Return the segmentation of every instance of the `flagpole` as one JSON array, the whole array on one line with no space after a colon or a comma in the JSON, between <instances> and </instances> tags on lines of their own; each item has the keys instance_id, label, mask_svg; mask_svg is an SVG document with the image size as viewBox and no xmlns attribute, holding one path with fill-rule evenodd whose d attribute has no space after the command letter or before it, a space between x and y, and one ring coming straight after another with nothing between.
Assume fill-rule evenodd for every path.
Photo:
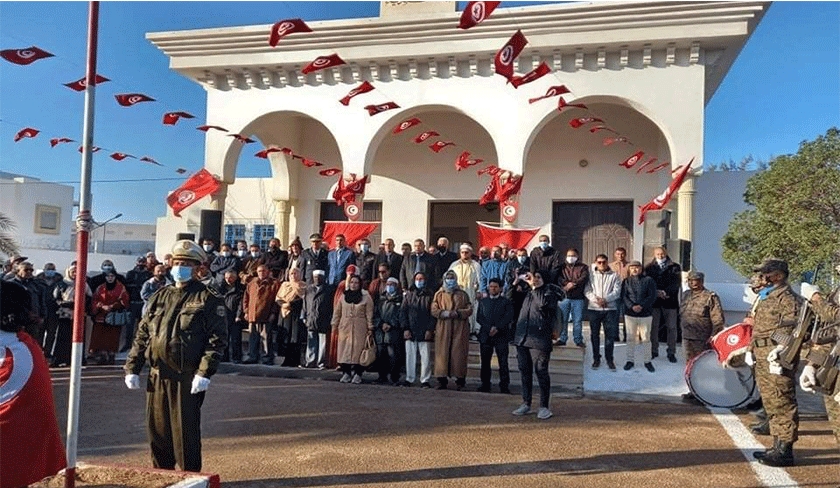
<instances>
[{"instance_id":1,"label":"flagpole","mask_svg":"<svg viewBox=\"0 0 840 488\"><path fill-rule=\"evenodd\" d=\"M84 349L86 282L89 236L92 222L91 211L91 199L92 150L94 122L95 81L97 58L99 11L99 1L90 1L89 6L86 76L81 168L80 202L77 220L77 248L73 327L71 369L67 429L67 467L65 473L65 488L74 488L76 465L80 401L81 371Z\"/></svg>"}]
</instances>

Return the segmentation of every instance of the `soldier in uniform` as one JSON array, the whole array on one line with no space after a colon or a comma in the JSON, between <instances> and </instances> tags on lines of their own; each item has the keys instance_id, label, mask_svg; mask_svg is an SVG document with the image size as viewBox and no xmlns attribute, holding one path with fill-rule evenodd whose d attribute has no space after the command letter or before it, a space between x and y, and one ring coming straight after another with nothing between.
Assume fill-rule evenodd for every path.
<instances>
[{"instance_id":1,"label":"soldier in uniform","mask_svg":"<svg viewBox=\"0 0 840 488\"><path fill-rule=\"evenodd\" d=\"M206 259L205 253L193 241L181 240L174 245L172 274L176 285L161 288L148 301L145 315L140 323L125 366L125 382L129 389L140 389L139 374L147 359L151 365L146 389L147 393L146 415L148 435L154 468L174 469L177 464L183 471L201 471L200 409L212 376L226 347L226 312L224 300L213 288L204 285L195 279L195 271Z\"/></svg>"},{"instance_id":2,"label":"soldier in uniform","mask_svg":"<svg viewBox=\"0 0 840 488\"><path fill-rule=\"evenodd\" d=\"M761 273L769 285L759 293L759 302L755 310L751 348L755 361L755 374L769 422L771 435L774 439L773 447L765 451L754 452L754 457L764 464L772 466L790 466L794 465L793 444L797 441L799 419L795 388L795 375L798 364L794 364L792 370L785 369L777 362L779 352L782 346L778 346L770 339L774 331L781 330L789 334L797 323L800 305L799 298L792 290L787 281L789 273L787 261L775 259L768 259L754 271Z\"/></svg>"},{"instance_id":3,"label":"soldier in uniform","mask_svg":"<svg viewBox=\"0 0 840 488\"><path fill-rule=\"evenodd\" d=\"M687 281L689 290L683 292L680 307L680 315L683 331L683 347L687 363L705 350L710 348L709 339L725 327L724 315L720 300L716 293L705 288L704 283L705 276L702 272L692 271L688 274ZM690 392L682 395L683 400L690 403L701 404Z\"/></svg>"},{"instance_id":4,"label":"soldier in uniform","mask_svg":"<svg viewBox=\"0 0 840 488\"><path fill-rule=\"evenodd\" d=\"M804 282L801 288L802 296L810 301L813 311L822 321L837 327L836 338L840 343L840 287L836 288L827 299L823 297L816 286ZM836 381L833 391L823 397L829 421L838 445L840 448L840 381ZM800 378L800 385L804 391L814 392L813 388L817 385L816 375L817 369L822 365L809 362L805 367ZM813 347L828 355L835 344L829 343Z\"/></svg>"}]
</instances>

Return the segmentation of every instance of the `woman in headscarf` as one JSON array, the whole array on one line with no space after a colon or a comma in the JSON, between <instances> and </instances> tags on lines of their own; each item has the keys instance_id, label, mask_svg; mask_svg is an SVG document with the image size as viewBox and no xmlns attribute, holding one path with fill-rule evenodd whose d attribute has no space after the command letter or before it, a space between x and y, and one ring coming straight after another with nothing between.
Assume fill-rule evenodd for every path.
<instances>
[{"instance_id":1,"label":"woman in headscarf","mask_svg":"<svg viewBox=\"0 0 840 488\"><path fill-rule=\"evenodd\" d=\"M352 264L347 267L345 274L345 280L336 287L333 305L333 310L337 309L343 297L345 292L349 287L349 281L351 276L355 274L357 269L355 265ZM337 360L338 354L338 332L334 327L328 337L329 367L339 369Z\"/></svg>"},{"instance_id":2,"label":"woman in headscarf","mask_svg":"<svg viewBox=\"0 0 840 488\"><path fill-rule=\"evenodd\" d=\"M298 268L290 268L288 275L288 281L284 281L281 285L276 296L276 301L280 308L280 317L278 331L278 355L285 356L282 366L293 367L300 365L301 357L301 346L302 342L301 335L300 318L304 295L306 291L306 284L300 280L301 273Z\"/></svg>"},{"instance_id":3,"label":"woman in headscarf","mask_svg":"<svg viewBox=\"0 0 840 488\"><path fill-rule=\"evenodd\" d=\"M74 261L65 271L65 278L53 289L53 296L58 306L57 314L58 322L56 333L56 337L51 367L58 367L69 366L71 359L71 351L73 324L73 318L75 302L76 274L76 265ZM85 283L85 295L89 299L93 296L90 287ZM89 304L87 300L84 306L86 311Z\"/></svg>"},{"instance_id":4,"label":"woman in headscarf","mask_svg":"<svg viewBox=\"0 0 840 488\"><path fill-rule=\"evenodd\" d=\"M302 244L298 236L288 245L288 250L289 254L288 259L288 265L284 277L286 281L290 279L291 270L300 268L300 263L303 250Z\"/></svg>"},{"instance_id":5,"label":"woman in headscarf","mask_svg":"<svg viewBox=\"0 0 840 488\"><path fill-rule=\"evenodd\" d=\"M400 316L403 299L403 294L397 278L389 277L386 282L384 289L379 296L375 305L375 342L377 346L377 371L379 375L377 382L383 384L388 383L389 375L392 386L398 384L403 364L403 337L401 320Z\"/></svg>"},{"instance_id":6,"label":"woman in headscarf","mask_svg":"<svg viewBox=\"0 0 840 488\"><path fill-rule=\"evenodd\" d=\"M456 273L450 269L444 275L443 285L436 293L432 302L431 313L437 320L435 331L435 355L434 368L438 383L437 389L447 389L448 377L455 377L458 391L464 387L467 373L467 365L469 350L469 319L473 313L471 302L466 292L458 287Z\"/></svg>"},{"instance_id":7,"label":"woman in headscarf","mask_svg":"<svg viewBox=\"0 0 840 488\"><path fill-rule=\"evenodd\" d=\"M367 336L373 334L373 323L374 307L373 302L368 292L362 289L362 281L358 275L349 275L348 280L348 287L334 311L331 325L338 335L337 346L337 360L343 374L339 382L358 384L362 382L362 374L365 368L360 365L360 357L366 343Z\"/></svg>"},{"instance_id":8,"label":"woman in headscarf","mask_svg":"<svg viewBox=\"0 0 840 488\"><path fill-rule=\"evenodd\" d=\"M98 287L94 293L92 307L94 315L94 322L92 330L89 349L99 365L107 364L114 365L116 352L119 346L119 340L122 328L120 326L106 325L106 318L109 312L116 312L128 309L130 303L128 294L124 285L116 279L116 273L108 270L105 274L105 282Z\"/></svg>"}]
</instances>

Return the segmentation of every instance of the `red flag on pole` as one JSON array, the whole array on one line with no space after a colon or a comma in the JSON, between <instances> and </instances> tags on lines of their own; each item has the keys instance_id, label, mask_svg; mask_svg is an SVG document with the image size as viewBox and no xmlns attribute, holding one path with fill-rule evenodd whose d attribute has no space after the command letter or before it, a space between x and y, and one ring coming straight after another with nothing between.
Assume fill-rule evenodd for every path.
<instances>
[{"instance_id":1,"label":"red flag on pole","mask_svg":"<svg viewBox=\"0 0 840 488\"><path fill-rule=\"evenodd\" d=\"M269 46L276 47L280 40L288 34L300 32L313 32L302 19L296 18L294 19L290 19L282 20L274 24L272 28L269 40Z\"/></svg>"},{"instance_id":2,"label":"red flag on pole","mask_svg":"<svg viewBox=\"0 0 840 488\"><path fill-rule=\"evenodd\" d=\"M215 193L220 188L220 182L210 173L206 169L202 169L189 178L177 189L167 197L167 203L173 210L175 216L180 217L180 212L205 196Z\"/></svg>"},{"instance_id":3,"label":"red flag on pole","mask_svg":"<svg viewBox=\"0 0 840 488\"><path fill-rule=\"evenodd\" d=\"M640 207L639 224L644 223L646 212L653 210L660 210L667 206L673 195L679 188L682 184L687 174L691 168L694 158L682 168L680 172L674 177L669 185L662 193L646 204Z\"/></svg>"},{"instance_id":4,"label":"red flag on pole","mask_svg":"<svg viewBox=\"0 0 840 488\"><path fill-rule=\"evenodd\" d=\"M461 16L458 28L463 29L468 29L484 21L498 6L502 2L496 1L472 1L467 3Z\"/></svg>"},{"instance_id":5,"label":"red flag on pole","mask_svg":"<svg viewBox=\"0 0 840 488\"><path fill-rule=\"evenodd\" d=\"M86 77L82 77L82 78L76 81L70 83L66 83L63 85L78 92L84 91L86 87ZM104 82L111 81L103 76L97 74L95 75L94 86Z\"/></svg>"},{"instance_id":6,"label":"red flag on pole","mask_svg":"<svg viewBox=\"0 0 840 488\"><path fill-rule=\"evenodd\" d=\"M513 76L513 63L528 42L528 41L519 29L502 48L497 53L494 58L495 72L503 76L510 81Z\"/></svg>"}]
</instances>

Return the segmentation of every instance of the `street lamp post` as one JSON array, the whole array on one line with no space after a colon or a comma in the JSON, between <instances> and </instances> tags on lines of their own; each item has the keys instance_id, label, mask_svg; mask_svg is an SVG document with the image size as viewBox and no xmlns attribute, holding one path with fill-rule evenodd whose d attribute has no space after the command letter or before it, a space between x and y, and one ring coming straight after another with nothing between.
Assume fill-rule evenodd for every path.
<instances>
[{"instance_id":1,"label":"street lamp post","mask_svg":"<svg viewBox=\"0 0 840 488\"><path fill-rule=\"evenodd\" d=\"M124 214L119 213L111 218L101 223L96 223L97 227L94 228L103 228L102 244L101 248L100 253L105 253L105 241L106 237L107 223L119 218Z\"/></svg>"}]
</instances>

